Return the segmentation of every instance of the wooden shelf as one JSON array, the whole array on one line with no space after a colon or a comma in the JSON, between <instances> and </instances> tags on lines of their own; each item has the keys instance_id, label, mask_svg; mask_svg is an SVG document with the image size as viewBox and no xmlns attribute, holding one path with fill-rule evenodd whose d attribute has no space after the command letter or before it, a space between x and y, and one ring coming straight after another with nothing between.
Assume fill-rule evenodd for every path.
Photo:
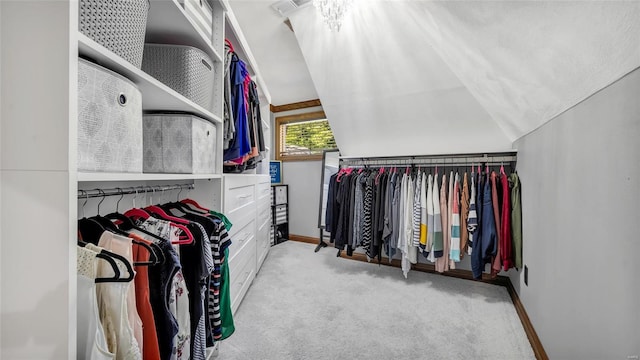
<instances>
[{"instance_id":1,"label":"wooden shelf","mask_svg":"<svg viewBox=\"0 0 640 360\"><path fill-rule=\"evenodd\" d=\"M145 42L152 43L161 43L193 46L206 52L213 61L223 62L222 56L218 50L213 47L212 40L203 31L199 29L187 15L183 7L175 0L151 0L147 23L147 29Z\"/></svg>"},{"instance_id":2,"label":"wooden shelf","mask_svg":"<svg viewBox=\"0 0 640 360\"><path fill-rule=\"evenodd\" d=\"M208 120L217 125L222 125L222 120L220 116L216 115L190 100L156 79L96 42L81 33L78 33L78 49L79 55L86 57L99 64L109 69L126 77L137 85L142 93L143 107L143 111L174 111L192 113Z\"/></svg>"},{"instance_id":3,"label":"wooden shelf","mask_svg":"<svg viewBox=\"0 0 640 360\"><path fill-rule=\"evenodd\" d=\"M97 182L120 181L152 181L175 180L186 180L209 179L219 179L223 176L220 174L153 174L145 173L141 174L137 173L111 173L89 172L78 172L77 177L78 182Z\"/></svg>"}]
</instances>

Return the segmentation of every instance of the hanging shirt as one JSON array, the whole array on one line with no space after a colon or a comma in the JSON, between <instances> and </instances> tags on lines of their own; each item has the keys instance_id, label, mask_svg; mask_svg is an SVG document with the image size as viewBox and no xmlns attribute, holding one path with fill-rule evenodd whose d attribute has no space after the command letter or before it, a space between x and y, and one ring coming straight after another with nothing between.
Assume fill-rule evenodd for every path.
<instances>
[{"instance_id":1,"label":"hanging shirt","mask_svg":"<svg viewBox=\"0 0 640 360\"><path fill-rule=\"evenodd\" d=\"M513 255L511 229L511 211L510 190L507 175L503 172L501 173L502 195L500 239L501 241L501 252L503 264L503 270L506 271L513 267Z\"/></svg>"},{"instance_id":2,"label":"hanging shirt","mask_svg":"<svg viewBox=\"0 0 640 360\"><path fill-rule=\"evenodd\" d=\"M142 359L142 355L133 330L129 322L128 297L131 282L110 282L96 284L96 297L100 310L101 323L105 326L105 330L109 351L116 354L116 359L133 360ZM128 239L113 233L105 232L101 235L99 243L105 244L108 248L101 246L96 247L92 244L85 245L90 249L100 252L103 248L116 253ZM111 265L105 261L99 263L96 276L100 278L103 277L110 277L114 274ZM118 268L121 274L128 274L128 270L125 265L117 261ZM113 338L108 334L114 334L116 338Z\"/></svg>"},{"instance_id":3,"label":"hanging shirt","mask_svg":"<svg viewBox=\"0 0 640 360\"><path fill-rule=\"evenodd\" d=\"M437 258L442 257L444 248L443 243L443 233L442 220L440 198L440 190L438 186L438 174L436 173L434 178L433 191L433 197L434 221L434 229L433 246L430 255L429 259L431 262L435 262ZM444 182L444 175L443 177L443 184Z\"/></svg>"},{"instance_id":4,"label":"hanging shirt","mask_svg":"<svg viewBox=\"0 0 640 360\"><path fill-rule=\"evenodd\" d=\"M460 206L459 201L460 183L460 179L458 174L456 173L454 182L453 201L452 215L451 232L451 238L450 257L452 261L456 262L460 262Z\"/></svg>"},{"instance_id":5,"label":"hanging shirt","mask_svg":"<svg viewBox=\"0 0 640 360\"><path fill-rule=\"evenodd\" d=\"M413 202L413 235L412 246L416 248L420 245L421 231L421 222L422 216L421 212L422 206L421 202L422 178L422 173L419 171L414 183L413 187L414 191Z\"/></svg>"},{"instance_id":6,"label":"hanging shirt","mask_svg":"<svg viewBox=\"0 0 640 360\"><path fill-rule=\"evenodd\" d=\"M421 178L420 189L420 212L421 216L420 221L420 232L419 247L419 251L422 255L426 257L426 247L429 228L428 226L427 197L427 174L424 172Z\"/></svg>"},{"instance_id":7,"label":"hanging shirt","mask_svg":"<svg viewBox=\"0 0 640 360\"><path fill-rule=\"evenodd\" d=\"M414 211L415 211L415 207L414 203L415 199L416 184L409 173L407 176L407 214L405 226L407 227L406 239L407 257L410 263L414 264L418 262L418 245L420 242L420 234L418 234L417 242L414 232L416 228L420 231L420 218L416 218ZM410 264L408 268L412 268Z\"/></svg>"},{"instance_id":8,"label":"hanging shirt","mask_svg":"<svg viewBox=\"0 0 640 360\"><path fill-rule=\"evenodd\" d=\"M433 178L431 174L429 174L427 182L426 206L427 218L427 233L425 245L423 252L423 256L428 259L432 252L434 233L434 218L433 195Z\"/></svg>"},{"instance_id":9,"label":"hanging shirt","mask_svg":"<svg viewBox=\"0 0 640 360\"><path fill-rule=\"evenodd\" d=\"M460 224L460 229L461 233L460 240L460 258L462 259L464 255L468 250L468 244L469 234L467 225L469 212L470 203L470 199L468 179L468 174L465 172L464 174L462 187L461 192L461 201Z\"/></svg>"},{"instance_id":10,"label":"hanging shirt","mask_svg":"<svg viewBox=\"0 0 640 360\"><path fill-rule=\"evenodd\" d=\"M95 257L99 253L89 249L77 246L77 341L76 346L77 358L83 359L104 360L111 360L115 359L115 353L110 352L103 326L100 319L100 311L96 296L96 285L95 281L99 261L105 261ZM112 337L115 344L115 331Z\"/></svg>"},{"instance_id":11,"label":"hanging shirt","mask_svg":"<svg viewBox=\"0 0 640 360\"><path fill-rule=\"evenodd\" d=\"M501 226L499 197L500 197L497 185L498 181L496 173L492 171L490 179L491 179L491 190L492 206L495 226L496 232L496 251L493 258L492 263L492 276L495 277L500 270L502 266L501 243L501 236L500 232Z\"/></svg>"},{"instance_id":12,"label":"hanging shirt","mask_svg":"<svg viewBox=\"0 0 640 360\"><path fill-rule=\"evenodd\" d=\"M244 90L244 85L245 77L248 73L246 69L246 65L234 54L232 58L230 70L231 85L232 111L234 118L235 134L230 143L229 149L224 152L224 161L230 161L239 159L251 151L250 136L247 115L246 100Z\"/></svg>"},{"instance_id":13,"label":"hanging shirt","mask_svg":"<svg viewBox=\"0 0 640 360\"><path fill-rule=\"evenodd\" d=\"M401 266L403 274L406 278L410 270L411 264L409 256L409 247L411 246L412 236L413 207L412 200L411 181L410 176L405 173L403 177L401 192L401 206L402 208L400 216L402 220L401 228L398 243L398 247L401 252Z\"/></svg>"},{"instance_id":14,"label":"hanging shirt","mask_svg":"<svg viewBox=\"0 0 640 360\"><path fill-rule=\"evenodd\" d=\"M160 357L155 321L153 316L153 312L150 301L149 290L149 283L148 266L133 266L136 273L135 280L135 286L136 308L142 322L143 338L142 354L144 360L157 359ZM150 253L144 246L133 246L133 258L135 263L148 263L150 259ZM130 234L130 237L151 246L152 242L134 234Z\"/></svg>"},{"instance_id":15,"label":"hanging shirt","mask_svg":"<svg viewBox=\"0 0 640 360\"><path fill-rule=\"evenodd\" d=\"M471 175L471 190L469 208L469 212L467 218L467 228L469 235L467 253L471 256L474 246L475 238L475 234L478 224L476 209L476 194L475 177L473 173Z\"/></svg>"},{"instance_id":16,"label":"hanging shirt","mask_svg":"<svg viewBox=\"0 0 640 360\"><path fill-rule=\"evenodd\" d=\"M133 258L132 239L109 232L104 232L99 239L98 246L122 256L130 263L133 263ZM135 283L131 282L127 288L126 304L126 308L128 319L128 323L132 330L138 347L138 351L142 353L143 334L142 325L142 321L139 316L136 306Z\"/></svg>"},{"instance_id":17,"label":"hanging shirt","mask_svg":"<svg viewBox=\"0 0 640 360\"><path fill-rule=\"evenodd\" d=\"M522 268L523 263L522 262L522 224L521 201L521 185L519 179L518 174L514 172L509 177L509 181L511 189L511 229L515 266L517 268Z\"/></svg>"},{"instance_id":18,"label":"hanging shirt","mask_svg":"<svg viewBox=\"0 0 640 360\"><path fill-rule=\"evenodd\" d=\"M445 244L445 256L447 257L448 261L445 268L446 272L450 269L455 269L455 262L450 257L451 246L452 240L452 233L453 211L454 185L455 180L453 171L450 172L449 180L447 204L448 216L448 240Z\"/></svg>"},{"instance_id":19,"label":"hanging shirt","mask_svg":"<svg viewBox=\"0 0 640 360\"><path fill-rule=\"evenodd\" d=\"M448 203L447 194L448 184L446 174L443 174L440 192L440 206L442 230L443 234L442 248L440 254L442 255L438 257L435 265L436 271L441 273L448 270L449 262L449 246L450 240L449 236L450 232L449 221L449 213L447 205Z\"/></svg>"}]
</instances>

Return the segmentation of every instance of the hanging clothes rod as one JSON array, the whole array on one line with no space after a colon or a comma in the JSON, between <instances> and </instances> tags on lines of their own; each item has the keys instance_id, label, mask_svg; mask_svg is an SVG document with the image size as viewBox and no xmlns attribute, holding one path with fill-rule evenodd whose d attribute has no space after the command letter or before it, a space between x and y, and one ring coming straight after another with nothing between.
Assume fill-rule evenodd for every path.
<instances>
[{"instance_id":1,"label":"hanging clothes rod","mask_svg":"<svg viewBox=\"0 0 640 360\"><path fill-rule=\"evenodd\" d=\"M162 192L174 190L191 190L196 187L192 184L175 184L177 185L160 186L162 185L152 186L128 187L124 188L100 189L82 190L78 190L77 195L78 199L94 198L99 197L118 196L123 195L136 194L149 193Z\"/></svg>"},{"instance_id":2,"label":"hanging clothes rod","mask_svg":"<svg viewBox=\"0 0 640 360\"><path fill-rule=\"evenodd\" d=\"M487 165L492 166L505 165L515 168L517 157L515 152L510 152L506 153L467 154L449 155L417 156L381 157L341 157L340 160L341 165L348 166L405 166L416 165L426 167L432 167L439 166L448 167L478 165Z\"/></svg>"}]
</instances>

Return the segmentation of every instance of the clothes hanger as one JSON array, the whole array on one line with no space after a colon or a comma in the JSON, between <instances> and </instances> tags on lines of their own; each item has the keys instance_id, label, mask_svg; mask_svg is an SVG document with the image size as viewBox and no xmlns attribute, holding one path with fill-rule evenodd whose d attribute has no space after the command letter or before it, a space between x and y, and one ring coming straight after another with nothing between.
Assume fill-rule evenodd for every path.
<instances>
[{"instance_id":1,"label":"clothes hanger","mask_svg":"<svg viewBox=\"0 0 640 360\"><path fill-rule=\"evenodd\" d=\"M131 282L134 278L135 273L130 262L122 256L114 253L104 249L99 253L95 256L106 260L116 268L118 268L114 260L118 260L123 263L129 275L125 278L121 278L120 275L121 275L119 271L117 272L116 276L109 278L96 278L95 281L97 283L125 282ZM107 260L107 258L111 258L111 261Z\"/></svg>"},{"instance_id":2,"label":"clothes hanger","mask_svg":"<svg viewBox=\"0 0 640 360\"><path fill-rule=\"evenodd\" d=\"M190 231L185 225L191 224L188 220L182 219L168 215L162 209L155 205L151 205L143 209L150 214L154 214L158 218L172 222L172 225L182 231L185 238L180 238L182 239L175 241L170 242L176 245L191 244L195 241L193 235ZM155 193L155 189L151 188L152 192ZM126 212L125 215L128 216Z\"/></svg>"},{"instance_id":3,"label":"clothes hanger","mask_svg":"<svg viewBox=\"0 0 640 360\"><path fill-rule=\"evenodd\" d=\"M136 194L133 200L133 208L125 212L124 215L127 217L135 220L141 218L146 220L150 217L149 213L141 209L137 208L135 202L137 198L138 194L137 188L134 188ZM144 191L144 186L143 189Z\"/></svg>"},{"instance_id":4,"label":"clothes hanger","mask_svg":"<svg viewBox=\"0 0 640 360\"><path fill-rule=\"evenodd\" d=\"M116 234L124 237L131 238L129 233L118 227L111 220L106 217L102 217L99 210L100 204L105 199L106 195L101 189L96 189L103 194L103 198L98 205L98 215L89 219L95 221L101 225L105 231L109 231ZM143 262L134 262L133 266L141 266L154 265L159 263L159 260L154 250L147 244L141 241L135 239L131 239L133 245L134 244L143 247L150 252L150 257L152 257L153 261Z\"/></svg>"},{"instance_id":5,"label":"clothes hanger","mask_svg":"<svg viewBox=\"0 0 640 360\"><path fill-rule=\"evenodd\" d=\"M106 231L104 227L98 222L92 219L84 217L78 220L77 227L78 232L83 240L97 245L102 233ZM82 190L86 197L82 207L83 217L84 215L84 208L88 200L88 193Z\"/></svg>"}]
</instances>

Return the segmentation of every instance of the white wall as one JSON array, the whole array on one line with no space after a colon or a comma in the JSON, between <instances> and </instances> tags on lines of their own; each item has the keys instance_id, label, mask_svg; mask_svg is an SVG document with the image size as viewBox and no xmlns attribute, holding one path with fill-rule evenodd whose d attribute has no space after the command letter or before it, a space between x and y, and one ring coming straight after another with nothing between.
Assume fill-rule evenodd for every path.
<instances>
[{"instance_id":1,"label":"white wall","mask_svg":"<svg viewBox=\"0 0 640 360\"><path fill-rule=\"evenodd\" d=\"M518 170L522 183L523 227L523 259L529 270L529 285L525 286L522 273L511 272L511 278L550 359L628 359L640 356L640 279L637 266L640 249L637 226L640 216L640 69L632 73L531 133L515 142L518 152Z\"/></svg>"},{"instance_id":2,"label":"white wall","mask_svg":"<svg viewBox=\"0 0 640 360\"><path fill-rule=\"evenodd\" d=\"M34 1L0 1L2 56L0 86L2 94L1 124L2 132L0 180L2 223L0 234L2 241L0 268L2 293L0 308L1 333L0 359L76 359L76 287L75 202L70 202L71 196L75 196L76 184L75 166L76 162L77 74L77 4L71 1Z\"/></svg>"}]
</instances>

